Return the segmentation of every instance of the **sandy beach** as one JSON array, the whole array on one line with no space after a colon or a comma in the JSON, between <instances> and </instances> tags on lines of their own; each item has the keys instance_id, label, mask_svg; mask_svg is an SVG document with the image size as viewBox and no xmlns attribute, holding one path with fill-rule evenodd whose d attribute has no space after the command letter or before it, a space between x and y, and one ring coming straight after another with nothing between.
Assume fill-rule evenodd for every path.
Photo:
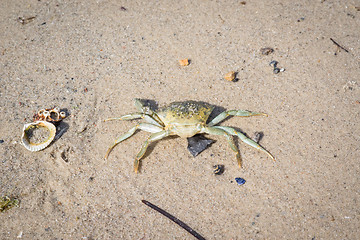
<instances>
[{"instance_id":1,"label":"sandy beach","mask_svg":"<svg viewBox=\"0 0 360 240\"><path fill-rule=\"evenodd\" d=\"M258 0L192 1L121 1L109 0L87 1L49 1L41 0L19 1L3 0L0 9L0 196L19 200L19 205L0 213L0 239L196 239L182 228L140 201L147 200L180 219L206 239L359 239L360 229L360 2L353 0L262 1ZM173 136L152 143L141 162L139 173L134 173L133 160L150 134L141 130L114 148L105 162L105 153L114 140L143 120L103 122L108 118L136 112L133 98L152 100L159 108L175 101L196 100L216 106L215 115L224 110L241 109L267 113L268 117L230 117L218 125L233 127L251 137L257 132L264 132L260 144L276 158L276 163L265 154L234 138L241 154L243 167L239 169L234 153L223 136L205 135L216 142L195 158L188 152L186 139ZM62 135L43 151L31 152L20 145L23 125L32 121L37 110L59 106L68 116L57 126ZM215 175L212 167L218 164L226 166L223 174ZM235 81L224 80L224 75L231 71L237 72ZM179 64L180 59L190 59L190 64L184 67ZM277 60L278 73L268 64ZM239 177L247 182L240 186L234 180ZM267 47L274 50L266 55L261 49Z\"/></svg>"}]
</instances>

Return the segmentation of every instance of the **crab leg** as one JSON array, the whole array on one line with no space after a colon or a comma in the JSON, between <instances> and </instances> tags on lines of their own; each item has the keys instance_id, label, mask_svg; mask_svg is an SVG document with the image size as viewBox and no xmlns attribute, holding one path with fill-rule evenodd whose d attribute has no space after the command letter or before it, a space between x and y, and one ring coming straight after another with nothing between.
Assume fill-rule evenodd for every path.
<instances>
[{"instance_id":1,"label":"crab leg","mask_svg":"<svg viewBox=\"0 0 360 240\"><path fill-rule=\"evenodd\" d=\"M163 130L162 128L152 124L148 123L141 123L132 128L127 132L115 140L115 141L109 148L105 156L105 160L106 160L109 154L114 147L119 143L125 140L133 135L136 131L138 129L153 133L160 132Z\"/></svg>"},{"instance_id":2,"label":"crab leg","mask_svg":"<svg viewBox=\"0 0 360 240\"><path fill-rule=\"evenodd\" d=\"M134 99L135 103L135 107L140 111L143 113L148 115L159 124L162 126L164 126L164 125L161 120L156 113L152 110L151 110L149 106L145 106L142 100L140 99Z\"/></svg>"},{"instance_id":3,"label":"crab leg","mask_svg":"<svg viewBox=\"0 0 360 240\"><path fill-rule=\"evenodd\" d=\"M268 155L275 161L275 158L266 150L257 143L240 132L230 127L222 126L214 126L214 128L222 129L223 130L232 135L237 136L245 143L267 154Z\"/></svg>"},{"instance_id":4,"label":"crab leg","mask_svg":"<svg viewBox=\"0 0 360 240\"><path fill-rule=\"evenodd\" d=\"M215 135L221 135L227 138L228 143L232 150L236 153L236 158L239 166L241 169L241 158L240 153L238 148L234 142L234 141L231 135L226 131L225 130L213 127L205 127L203 130L204 133Z\"/></svg>"},{"instance_id":5,"label":"crab leg","mask_svg":"<svg viewBox=\"0 0 360 240\"><path fill-rule=\"evenodd\" d=\"M257 116L261 115L264 116L268 116L267 114L258 112L253 112L245 110L230 110L221 113L213 119L208 124L208 126L213 126L219 123L225 119L229 116L237 116L244 117Z\"/></svg>"},{"instance_id":6,"label":"crab leg","mask_svg":"<svg viewBox=\"0 0 360 240\"><path fill-rule=\"evenodd\" d=\"M118 120L131 120L139 118L142 118L144 114L142 113L130 113L132 114L127 114L120 117L114 118L109 118L103 121Z\"/></svg>"},{"instance_id":7,"label":"crab leg","mask_svg":"<svg viewBox=\"0 0 360 240\"><path fill-rule=\"evenodd\" d=\"M170 135L170 131L168 130L165 130L151 134L149 138L145 141L141 149L137 155L134 162L134 170L136 174L138 171L140 160L142 158L146 151L150 143L154 141L159 140Z\"/></svg>"},{"instance_id":8,"label":"crab leg","mask_svg":"<svg viewBox=\"0 0 360 240\"><path fill-rule=\"evenodd\" d=\"M114 118L110 118L103 121L118 120L131 120L141 118L146 119L144 120L148 122L149 123L160 127L164 127L163 126L162 122L159 122L151 116L147 114L143 113L130 113L132 114L127 114L120 117Z\"/></svg>"}]
</instances>

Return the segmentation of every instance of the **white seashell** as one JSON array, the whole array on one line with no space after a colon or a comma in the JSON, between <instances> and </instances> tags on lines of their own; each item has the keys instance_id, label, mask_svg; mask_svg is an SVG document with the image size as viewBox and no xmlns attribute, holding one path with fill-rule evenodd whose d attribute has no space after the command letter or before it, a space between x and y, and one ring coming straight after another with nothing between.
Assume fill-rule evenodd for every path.
<instances>
[{"instance_id":1,"label":"white seashell","mask_svg":"<svg viewBox=\"0 0 360 240\"><path fill-rule=\"evenodd\" d=\"M28 123L24 125L23 129L23 133L21 138L21 142L24 147L30 151L39 151L47 147L52 142L54 138L56 133L56 129L55 125L49 122L43 121L35 121L37 122ZM31 142L27 134L27 131L34 127L36 128L40 127L45 128L49 131L49 134L46 140L40 143L35 143Z\"/></svg>"},{"instance_id":2,"label":"white seashell","mask_svg":"<svg viewBox=\"0 0 360 240\"><path fill-rule=\"evenodd\" d=\"M66 113L64 112L60 112L60 116L62 120L63 119L66 117Z\"/></svg>"}]
</instances>

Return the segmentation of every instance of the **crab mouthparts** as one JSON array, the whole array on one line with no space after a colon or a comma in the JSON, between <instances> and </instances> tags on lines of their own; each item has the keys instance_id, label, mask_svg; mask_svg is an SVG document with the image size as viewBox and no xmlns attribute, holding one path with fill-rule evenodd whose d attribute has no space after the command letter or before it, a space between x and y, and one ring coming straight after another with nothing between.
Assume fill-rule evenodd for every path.
<instances>
[{"instance_id":1,"label":"crab mouthparts","mask_svg":"<svg viewBox=\"0 0 360 240\"><path fill-rule=\"evenodd\" d=\"M186 138L191 137L197 134L201 133L201 129L202 129L201 125L173 125L171 130L174 134L179 136L182 138Z\"/></svg>"}]
</instances>

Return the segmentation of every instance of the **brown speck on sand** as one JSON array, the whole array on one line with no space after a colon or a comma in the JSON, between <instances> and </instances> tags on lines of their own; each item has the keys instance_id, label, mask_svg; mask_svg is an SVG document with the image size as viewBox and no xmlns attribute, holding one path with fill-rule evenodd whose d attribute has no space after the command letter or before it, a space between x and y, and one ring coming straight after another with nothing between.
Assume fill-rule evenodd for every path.
<instances>
[{"instance_id":1,"label":"brown speck on sand","mask_svg":"<svg viewBox=\"0 0 360 240\"><path fill-rule=\"evenodd\" d=\"M183 60L179 60L179 64L182 66L188 66L190 62L190 60L188 59L181 59Z\"/></svg>"},{"instance_id":2,"label":"brown speck on sand","mask_svg":"<svg viewBox=\"0 0 360 240\"><path fill-rule=\"evenodd\" d=\"M234 81L236 77L236 72L234 71L230 71L232 72L227 72L229 73L225 74L224 78L228 81Z\"/></svg>"}]
</instances>

